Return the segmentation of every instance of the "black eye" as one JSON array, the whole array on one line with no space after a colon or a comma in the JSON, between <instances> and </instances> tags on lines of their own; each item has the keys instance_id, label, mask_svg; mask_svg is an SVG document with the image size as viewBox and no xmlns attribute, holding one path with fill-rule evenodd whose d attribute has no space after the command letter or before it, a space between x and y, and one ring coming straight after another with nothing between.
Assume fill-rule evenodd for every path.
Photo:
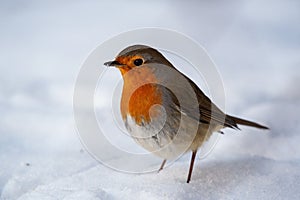
<instances>
[{"instance_id":1,"label":"black eye","mask_svg":"<svg viewBox=\"0 0 300 200\"><path fill-rule=\"evenodd\" d=\"M143 64L143 60L141 59L135 59L134 61L134 65L139 66Z\"/></svg>"}]
</instances>

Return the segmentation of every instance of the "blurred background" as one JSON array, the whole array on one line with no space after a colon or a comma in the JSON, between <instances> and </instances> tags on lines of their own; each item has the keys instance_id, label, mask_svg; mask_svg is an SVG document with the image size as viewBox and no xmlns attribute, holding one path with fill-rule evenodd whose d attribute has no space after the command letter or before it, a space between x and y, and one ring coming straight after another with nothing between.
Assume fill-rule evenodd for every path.
<instances>
[{"instance_id":1,"label":"blurred background","mask_svg":"<svg viewBox=\"0 0 300 200\"><path fill-rule=\"evenodd\" d=\"M49 184L61 178L98 165L84 150L77 135L73 118L72 102L74 85L81 66L91 51L107 39L122 32L142 27L157 27L175 30L191 37L204 47L215 63L222 77L226 95L226 112L267 124L272 130L268 133L246 128L240 134L226 129L210 159L222 158L225 154L230 157L240 157L255 156L281 162L296 163L299 168L300 149L298 144L300 140L300 93L298 88L300 83L300 2L291 0L274 1L216 1L129 1L45 1L31 0L25 1L14 0L10 1L0 1L0 59L1 63L0 86L0 108L1 112L0 129L0 191L2 198L14 199L31 192L39 186Z\"/></svg>"}]
</instances>

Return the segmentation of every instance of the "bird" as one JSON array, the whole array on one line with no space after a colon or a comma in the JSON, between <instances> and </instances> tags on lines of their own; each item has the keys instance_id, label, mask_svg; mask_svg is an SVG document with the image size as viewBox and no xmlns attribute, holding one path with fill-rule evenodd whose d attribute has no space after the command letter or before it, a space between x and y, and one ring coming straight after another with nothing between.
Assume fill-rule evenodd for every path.
<instances>
[{"instance_id":1,"label":"bird","mask_svg":"<svg viewBox=\"0 0 300 200\"><path fill-rule=\"evenodd\" d=\"M158 171L163 170L166 161L185 153L192 152L186 183L190 183L191 179L195 160L198 149L206 142L215 131L223 134L222 129L228 128L240 130L239 125L254 127L260 129L269 129L268 127L254 122L236 117L226 114L217 107L193 81L173 66L173 64L166 59L163 54L156 49L146 45L137 44L126 47L118 54L113 61L104 62L104 66L117 68L121 73L123 81L122 93L120 103L120 110L125 127L137 144L154 154L162 158L163 161Z\"/></svg>"}]
</instances>

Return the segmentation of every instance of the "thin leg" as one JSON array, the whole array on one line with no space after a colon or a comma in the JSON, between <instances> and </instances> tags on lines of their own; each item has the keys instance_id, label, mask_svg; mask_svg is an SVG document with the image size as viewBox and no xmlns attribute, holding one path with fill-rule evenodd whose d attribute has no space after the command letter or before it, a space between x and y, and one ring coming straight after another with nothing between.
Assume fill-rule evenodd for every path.
<instances>
[{"instance_id":1,"label":"thin leg","mask_svg":"<svg viewBox=\"0 0 300 200\"><path fill-rule=\"evenodd\" d=\"M197 150L195 151L193 151L192 154L190 165L188 176L187 181L188 184L190 182L193 169L195 157L196 157Z\"/></svg>"},{"instance_id":2,"label":"thin leg","mask_svg":"<svg viewBox=\"0 0 300 200\"><path fill-rule=\"evenodd\" d=\"M158 171L159 172L163 169L165 164L167 160L165 159L164 159Z\"/></svg>"}]
</instances>

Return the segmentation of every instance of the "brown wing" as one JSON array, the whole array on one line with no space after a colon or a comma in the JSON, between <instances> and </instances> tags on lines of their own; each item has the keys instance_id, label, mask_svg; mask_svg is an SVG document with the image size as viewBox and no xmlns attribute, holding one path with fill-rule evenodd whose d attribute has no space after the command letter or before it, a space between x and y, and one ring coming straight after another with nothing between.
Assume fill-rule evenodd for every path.
<instances>
[{"instance_id":1,"label":"brown wing","mask_svg":"<svg viewBox=\"0 0 300 200\"><path fill-rule=\"evenodd\" d=\"M212 103L210 99L200 90L196 84L183 74L177 70L175 70L179 73L161 74L163 80L168 84L165 85L171 86L170 88L164 87L159 86L158 88L163 91L163 94L165 94L165 105L171 106L173 110L177 110L183 113L189 117L206 124L214 123L214 124L232 128L238 129L238 127L234 120L226 116L216 105ZM179 91L176 95L173 91ZM189 88L186 84L190 84ZM180 105L180 101L184 103ZM198 99L193 99L196 97Z\"/></svg>"},{"instance_id":2,"label":"brown wing","mask_svg":"<svg viewBox=\"0 0 300 200\"><path fill-rule=\"evenodd\" d=\"M230 118L224 113L206 96L198 87L195 83L186 77L194 90L196 95L197 95L198 102L199 104L197 105L200 112L200 121L207 124L212 123L212 122L219 125L236 129L239 129L236 122ZM192 117L196 114L198 114L194 112L199 112L195 109L191 110L189 110L187 114L191 116Z\"/></svg>"},{"instance_id":3,"label":"brown wing","mask_svg":"<svg viewBox=\"0 0 300 200\"><path fill-rule=\"evenodd\" d=\"M263 129L269 129L269 128L263 125L247 120L228 115L225 114L200 90L196 84L187 77L184 75L188 80L191 85L197 96L198 102L199 102L198 106L200 113L200 122L208 124L213 122L214 123L227 127L235 129L239 129L238 124ZM195 109L189 109L188 108L187 113L190 117L199 116L195 111L198 112L197 108Z\"/></svg>"}]
</instances>

